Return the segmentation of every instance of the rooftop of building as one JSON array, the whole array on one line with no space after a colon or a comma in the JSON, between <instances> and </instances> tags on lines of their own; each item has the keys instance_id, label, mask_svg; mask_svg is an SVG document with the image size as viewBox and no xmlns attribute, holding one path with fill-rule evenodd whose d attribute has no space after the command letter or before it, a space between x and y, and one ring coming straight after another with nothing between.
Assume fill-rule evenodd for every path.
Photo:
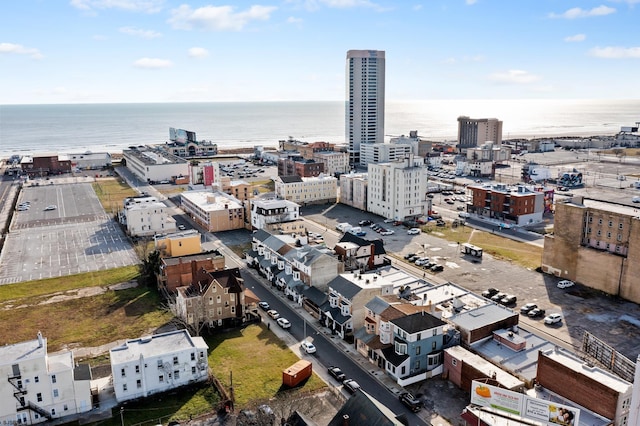
<instances>
[{"instance_id":1,"label":"rooftop of building","mask_svg":"<svg viewBox=\"0 0 640 426\"><path fill-rule=\"evenodd\" d=\"M229 195L221 192L205 191L200 191L196 190L194 191L186 191L181 193L181 197L185 199L207 212L218 211L228 209L238 209L243 208L241 202Z\"/></svg>"},{"instance_id":2,"label":"rooftop of building","mask_svg":"<svg viewBox=\"0 0 640 426\"><path fill-rule=\"evenodd\" d=\"M191 337L187 330L178 330L165 333L128 340L122 345L114 348L110 350L111 365L125 363L137 360L141 358L149 358L181 351L191 348L196 349L204 349L209 348L201 337Z\"/></svg>"},{"instance_id":3,"label":"rooftop of building","mask_svg":"<svg viewBox=\"0 0 640 426\"><path fill-rule=\"evenodd\" d=\"M612 203L604 201L587 198L580 196L573 196L575 197L560 201L561 203L572 204L579 206L583 206L587 208L600 210L604 212L610 212L618 214L625 215L632 217L639 217L638 209L634 206L627 206L622 204Z\"/></svg>"},{"instance_id":4,"label":"rooftop of building","mask_svg":"<svg viewBox=\"0 0 640 426\"><path fill-rule=\"evenodd\" d=\"M184 263L189 263L192 261L199 261L216 258L224 256L216 250L207 252L188 255L172 257L164 258L160 261L166 265L171 266Z\"/></svg>"},{"instance_id":5,"label":"rooftop of building","mask_svg":"<svg viewBox=\"0 0 640 426\"><path fill-rule=\"evenodd\" d=\"M47 339L38 334L38 338L32 340L6 345L0 347L0 365L12 365L17 363L39 358L41 358L47 355Z\"/></svg>"},{"instance_id":6,"label":"rooftop of building","mask_svg":"<svg viewBox=\"0 0 640 426\"><path fill-rule=\"evenodd\" d=\"M269 199L261 199L260 198L251 200L252 206L260 207L266 209L288 208L293 207L299 207L299 205L293 202L288 200L276 199L275 198Z\"/></svg>"},{"instance_id":7,"label":"rooftop of building","mask_svg":"<svg viewBox=\"0 0 640 426\"><path fill-rule=\"evenodd\" d=\"M131 149L123 150L124 157L132 157L137 159L146 165L185 164L189 161L160 149L156 149L149 147L132 147Z\"/></svg>"}]
</instances>

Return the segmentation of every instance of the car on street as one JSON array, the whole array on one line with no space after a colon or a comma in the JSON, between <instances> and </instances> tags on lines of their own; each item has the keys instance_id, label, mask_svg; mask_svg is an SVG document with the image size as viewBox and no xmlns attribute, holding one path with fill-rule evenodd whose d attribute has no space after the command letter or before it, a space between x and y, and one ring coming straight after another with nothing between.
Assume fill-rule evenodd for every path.
<instances>
[{"instance_id":1,"label":"car on street","mask_svg":"<svg viewBox=\"0 0 640 426\"><path fill-rule=\"evenodd\" d=\"M499 290L495 288L488 288L481 293L482 296L486 298L490 298L499 293Z\"/></svg>"},{"instance_id":2,"label":"car on street","mask_svg":"<svg viewBox=\"0 0 640 426\"><path fill-rule=\"evenodd\" d=\"M365 236L366 236L366 231L358 231L353 234L360 237Z\"/></svg>"},{"instance_id":3,"label":"car on street","mask_svg":"<svg viewBox=\"0 0 640 426\"><path fill-rule=\"evenodd\" d=\"M268 302L262 301L261 300L258 304L259 307L265 311L269 311L270 310L270 306Z\"/></svg>"},{"instance_id":4,"label":"car on street","mask_svg":"<svg viewBox=\"0 0 640 426\"><path fill-rule=\"evenodd\" d=\"M291 327L291 325L290 321L285 318L281 317L278 317L276 321L278 325L284 329L287 329Z\"/></svg>"},{"instance_id":5,"label":"car on street","mask_svg":"<svg viewBox=\"0 0 640 426\"><path fill-rule=\"evenodd\" d=\"M422 266L426 265L429 261L429 258L427 257L420 257L415 261L415 265L418 266Z\"/></svg>"},{"instance_id":6,"label":"car on street","mask_svg":"<svg viewBox=\"0 0 640 426\"><path fill-rule=\"evenodd\" d=\"M380 232L380 235L386 236L393 235L394 233L394 231L392 230L387 230Z\"/></svg>"},{"instance_id":7,"label":"car on street","mask_svg":"<svg viewBox=\"0 0 640 426\"><path fill-rule=\"evenodd\" d=\"M562 280L557 283L557 287L562 289L571 287L575 285L576 284L572 281L568 280Z\"/></svg>"},{"instance_id":8,"label":"car on street","mask_svg":"<svg viewBox=\"0 0 640 426\"><path fill-rule=\"evenodd\" d=\"M467 212L461 212L458 214L458 218L459 217L463 219L469 218L470 216L471 215Z\"/></svg>"},{"instance_id":9,"label":"car on street","mask_svg":"<svg viewBox=\"0 0 640 426\"><path fill-rule=\"evenodd\" d=\"M46 209L43 210L47 211L56 210L57 208L57 206L55 205L50 205L44 208Z\"/></svg>"},{"instance_id":10,"label":"car on street","mask_svg":"<svg viewBox=\"0 0 640 426\"><path fill-rule=\"evenodd\" d=\"M346 376L342 370L338 367L334 366L330 366L327 370L330 375L335 379L341 382L346 379Z\"/></svg>"},{"instance_id":11,"label":"car on street","mask_svg":"<svg viewBox=\"0 0 640 426\"><path fill-rule=\"evenodd\" d=\"M399 399L401 403L402 403L412 411L417 413L422 407L422 402L416 398L409 392L404 392L399 395Z\"/></svg>"},{"instance_id":12,"label":"car on street","mask_svg":"<svg viewBox=\"0 0 640 426\"><path fill-rule=\"evenodd\" d=\"M317 349L316 348L314 344L306 340L301 343L301 349L307 353L307 354L311 354L316 352Z\"/></svg>"},{"instance_id":13,"label":"car on street","mask_svg":"<svg viewBox=\"0 0 640 426\"><path fill-rule=\"evenodd\" d=\"M277 319L281 316L280 315L276 310L270 309L272 310L268 310L267 313L272 319Z\"/></svg>"},{"instance_id":14,"label":"car on street","mask_svg":"<svg viewBox=\"0 0 640 426\"><path fill-rule=\"evenodd\" d=\"M412 228L407 231L407 234L412 235L417 235L421 233L421 232L420 228Z\"/></svg>"},{"instance_id":15,"label":"car on street","mask_svg":"<svg viewBox=\"0 0 640 426\"><path fill-rule=\"evenodd\" d=\"M359 389L362 387L354 380L352 379L345 379L343 382L344 388L350 393L354 393Z\"/></svg>"},{"instance_id":16,"label":"car on street","mask_svg":"<svg viewBox=\"0 0 640 426\"><path fill-rule=\"evenodd\" d=\"M411 258L415 256L415 253L407 253L404 257L405 260L409 260Z\"/></svg>"},{"instance_id":17,"label":"car on street","mask_svg":"<svg viewBox=\"0 0 640 426\"><path fill-rule=\"evenodd\" d=\"M545 315L545 310L541 308L538 307L533 309L527 313L527 316L531 318L536 318L541 317Z\"/></svg>"},{"instance_id":18,"label":"car on street","mask_svg":"<svg viewBox=\"0 0 640 426\"><path fill-rule=\"evenodd\" d=\"M520 313L524 315L529 314L527 313L534 309L537 308L537 304L533 303L527 303L520 308Z\"/></svg>"},{"instance_id":19,"label":"car on street","mask_svg":"<svg viewBox=\"0 0 640 426\"><path fill-rule=\"evenodd\" d=\"M368 226L372 224L373 223L369 220L362 220L357 223L361 226Z\"/></svg>"},{"instance_id":20,"label":"car on street","mask_svg":"<svg viewBox=\"0 0 640 426\"><path fill-rule=\"evenodd\" d=\"M557 313L547 315L544 319L544 323L549 325L559 323L563 320L561 314Z\"/></svg>"},{"instance_id":21,"label":"car on street","mask_svg":"<svg viewBox=\"0 0 640 426\"><path fill-rule=\"evenodd\" d=\"M387 223L393 223L395 220L391 218L387 218L389 219L384 219L384 221L382 222Z\"/></svg>"}]
</instances>

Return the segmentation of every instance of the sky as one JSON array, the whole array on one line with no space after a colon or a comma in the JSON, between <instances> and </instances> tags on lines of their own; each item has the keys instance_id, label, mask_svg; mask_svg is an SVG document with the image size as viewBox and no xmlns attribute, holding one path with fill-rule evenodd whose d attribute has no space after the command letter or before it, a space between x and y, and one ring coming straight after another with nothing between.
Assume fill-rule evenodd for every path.
<instances>
[{"instance_id":1,"label":"sky","mask_svg":"<svg viewBox=\"0 0 640 426\"><path fill-rule=\"evenodd\" d=\"M0 104L28 104L172 102L345 101L345 68L347 50L384 50L386 58L386 101L446 99L638 99L638 76L640 72L640 0L259 0L254 1L234 0L8 0L0 3L3 22L0 32Z\"/></svg>"}]
</instances>

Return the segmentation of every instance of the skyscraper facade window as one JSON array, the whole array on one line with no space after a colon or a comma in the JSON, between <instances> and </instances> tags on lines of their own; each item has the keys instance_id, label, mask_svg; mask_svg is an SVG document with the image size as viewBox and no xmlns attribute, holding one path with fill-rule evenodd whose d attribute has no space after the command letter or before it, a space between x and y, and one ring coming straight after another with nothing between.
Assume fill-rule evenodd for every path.
<instances>
[{"instance_id":1,"label":"skyscraper facade window","mask_svg":"<svg viewBox=\"0 0 640 426\"><path fill-rule=\"evenodd\" d=\"M346 135L348 143L349 165L353 167L360 164L360 144L384 143L385 87L385 52L374 50L349 50L347 54L346 75L347 82L346 105Z\"/></svg>"}]
</instances>

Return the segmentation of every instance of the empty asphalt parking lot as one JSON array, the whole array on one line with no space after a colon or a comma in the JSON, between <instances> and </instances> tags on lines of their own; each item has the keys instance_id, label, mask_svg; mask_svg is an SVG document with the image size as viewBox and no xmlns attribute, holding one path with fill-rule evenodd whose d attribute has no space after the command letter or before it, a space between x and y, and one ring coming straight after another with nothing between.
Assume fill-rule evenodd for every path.
<instances>
[{"instance_id":1,"label":"empty asphalt parking lot","mask_svg":"<svg viewBox=\"0 0 640 426\"><path fill-rule=\"evenodd\" d=\"M29 210L15 212L5 245L0 256L0 284L6 284L76 274L137 264L139 261L131 245L118 225L107 215L89 183L77 183L73 184L51 184L23 187L18 202L31 202Z\"/></svg>"}]
</instances>

